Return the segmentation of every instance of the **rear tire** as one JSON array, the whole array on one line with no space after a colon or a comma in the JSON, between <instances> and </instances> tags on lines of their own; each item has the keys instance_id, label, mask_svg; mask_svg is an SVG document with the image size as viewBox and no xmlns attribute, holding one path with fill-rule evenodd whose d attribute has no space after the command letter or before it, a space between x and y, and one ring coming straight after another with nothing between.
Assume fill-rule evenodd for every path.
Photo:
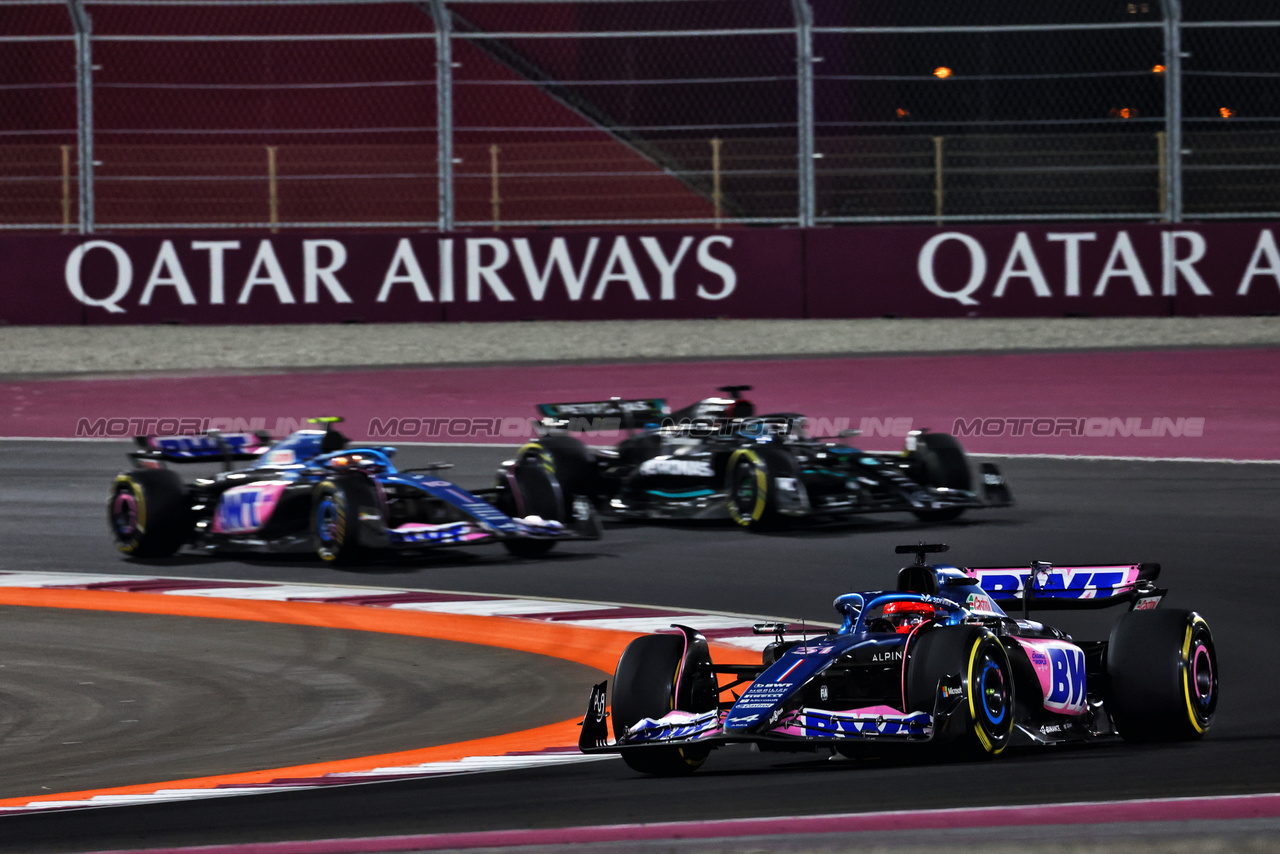
<instances>
[{"instance_id":1,"label":"rear tire","mask_svg":"<svg viewBox=\"0 0 1280 854\"><path fill-rule=\"evenodd\" d=\"M997 755L1008 746L1014 727L1015 703L1013 673L1007 653L997 637L987 629L977 626L954 626L924 630L911 653L907 681L907 703L909 711L934 712L939 682L943 677L961 675L967 702L961 708L964 725L952 746L963 757L988 757Z\"/></svg>"},{"instance_id":2,"label":"rear tire","mask_svg":"<svg viewBox=\"0 0 1280 854\"><path fill-rule=\"evenodd\" d=\"M922 433L916 437L917 441L916 460L911 469L912 478L922 485L969 491L972 487L972 477L967 456L959 442L953 436L943 433ZM922 521L934 523L954 520L962 515L965 508L954 507L936 510L913 510L913 514Z\"/></svg>"},{"instance_id":3,"label":"rear tire","mask_svg":"<svg viewBox=\"0 0 1280 854\"><path fill-rule=\"evenodd\" d=\"M1200 738L1211 726L1218 700L1218 667L1216 651L1208 624L1200 615L1189 610L1134 611L1122 616L1111 631L1107 654L1107 668L1110 684L1108 710L1120 734L1128 741L1190 740Z\"/></svg>"},{"instance_id":4,"label":"rear tire","mask_svg":"<svg viewBox=\"0 0 1280 854\"><path fill-rule=\"evenodd\" d=\"M168 469L138 469L116 476L108 502L108 520L114 543L119 551L131 557L145 558L166 557L174 554L189 537L194 524L184 483L176 473Z\"/></svg>"},{"instance_id":5,"label":"rear tire","mask_svg":"<svg viewBox=\"0 0 1280 854\"><path fill-rule=\"evenodd\" d=\"M711 660L705 653L705 645L686 654L684 637L676 635L647 635L636 639L629 644L620 659L614 677L612 716L615 740L625 734L628 728L644 718L658 719L674 710L701 712L716 708L718 698L713 673L699 671L702 664L709 666ZM621 754L627 765L638 772L662 776L690 775L701 766L709 754L710 747L635 747L622 749Z\"/></svg>"},{"instance_id":6,"label":"rear tire","mask_svg":"<svg viewBox=\"0 0 1280 854\"><path fill-rule=\"evenodd\" d=\"M566 519L570 517L574 498L585 497L594 504L601 493L598 470L593 456L585 444L578 439L568 436L553 435L540 438L523 446L518 453L518 461L532 456L539 460L555 478L561 491L562 507L561 515L554 518Z\"/></svg>"}]
</instances>

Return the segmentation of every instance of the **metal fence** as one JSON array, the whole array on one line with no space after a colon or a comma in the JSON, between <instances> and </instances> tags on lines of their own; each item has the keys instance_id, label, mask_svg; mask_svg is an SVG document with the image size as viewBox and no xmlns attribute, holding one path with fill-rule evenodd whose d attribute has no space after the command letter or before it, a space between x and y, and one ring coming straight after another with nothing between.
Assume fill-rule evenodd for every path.
<instances>
[{"instance_id":1,"label":"metal fence","mask_svg":"<svg viewBox=\"0 0 1280 854\"><path fill-rule=\"evenodd\" d=\"M159 229L366 227L430 229L673 224L733 225L983 221L1088 218L1163 220L1280 217L1280 0L1078 0L1070 4L941 4L927 0L505 0L4 0L0 19L0 228L90 232Z\"/></svg>"}]
</instances>

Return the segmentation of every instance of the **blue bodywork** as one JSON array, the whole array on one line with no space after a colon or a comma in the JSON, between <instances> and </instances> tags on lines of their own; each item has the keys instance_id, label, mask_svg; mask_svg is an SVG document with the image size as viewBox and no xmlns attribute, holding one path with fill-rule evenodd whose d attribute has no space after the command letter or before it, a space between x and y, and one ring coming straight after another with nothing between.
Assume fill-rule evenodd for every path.
<instances>
[{"instance_id":1,"label":"blue bodywork","mask_svg":"<svg viewBox=\"0 0 1280 854\"><path fill-rule=\"evenodd\" d=\"M139 438L140 449L129 455L144 469L164 468L167 463L223 462L226 470L216 475L198 478L186 488L195 520L191 541L201 548L279 552L304 551L332 546L325 533L341 522L362 547L377 550L415 549L444 545L469 545L518 540L560 540L592 535L574 530L556 518L544 518L524 508L514 480L478 494L440 477L435 466L423 472L398 470L391 460L397 449L387 446L348 446L345 438L328 430L299 430L275 443L255 434L217 434ZM354 484L348 519L341 501L316 491L329 482ZM509 513L494 504L505 497L507 506L523 513ZM233 470L231 462L249 463Z\"/></svg>"},{"instance_id":2,"label":"blue bodywork","mask_svg":"<svg viewBox=\"0 0 1280 854\"><path fill-rule=\"evenodd\" d=\"M981 710L991 688L998 700L987 707L986 723L1008 734L1016 724L1018 736L1041 744L1085 740L1116 733L1105 718L1095 718L1086 701L1106 644L1095 642L1078 645L1061 631L1032 620L1014 618L1001 607L1029 602L1038 607L1092 607L1129 603L1132 609L1154 608L1164 592L1152 584L1160 568L1154 564L1060 567L1038 562L1028 567L961 568L947 564L924 564L921 560L899 571L899 589L845 593L832 602L842 622L826 635L786 641L782 623L758 624L757 634L777 633L777 640L765 649L763 666L712 664L706 640L692 629L676 626L685 636L685 656L678 669L676 691L690 669L720 675L719 702L695 712L677 710L658 717L623 722L610 742L602 716L586 715L579 747L586 752L669 745L714 745L747 741L766 749L792 749L820 743L835 748L873 739L880 742L921 743L957 738L970 730L975 707ZM1007 658L978 658L978 645L964 655L965 663L938 670L912 670L913 652L939 629L961 630L971 625L970 643L998 643ZM593 690L589 709L604 709L606 682ZM1010 679L1026 688L1015 710ZM924 679L908 690L909 675L919 672ZM921 554L946 547L920 545ZM738 682L725 686L723 675L732 674ZM911 603L905 608L885 609L891 603Z\"/></svg>"}]
</instances>

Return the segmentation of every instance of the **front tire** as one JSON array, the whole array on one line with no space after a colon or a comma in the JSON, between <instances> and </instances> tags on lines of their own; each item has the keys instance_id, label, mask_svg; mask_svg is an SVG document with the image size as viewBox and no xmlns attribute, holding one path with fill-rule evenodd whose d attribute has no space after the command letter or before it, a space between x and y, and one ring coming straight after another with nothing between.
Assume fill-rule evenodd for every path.
<instances>
[{"instance_id":1,"label":"front tire","mask_svg":"<svg viewBox=\"0 0 1280 854\"><path fill-rule=\"evenodd\" d=\"M1007 653L995 634L980 626L953 626L926 630L919 637L911 654L907 679L907 701L910 711L934 712L939 681L945 677L960 675L966 702L960 707L964 725L952 745L961 756L984 757L999 755L1008 745L1014 729L1015 702L1013 672Z\"/></svg>"},{"instance_id":2,"label":"front tire","mask_svg":"<svg viewBox=\"0 0 1280 854\"><path fill-rule=\"evenodd\" d=\"M324 480L313 489L310 528L313 545L317 555L322 561L339 565L350 565L358 563L366 557L366 550L360 545L359 526L359 513L360 499L364 497L366 505L377 505L376 496L368 486L343 477Z\"/></svg>"},{"instance_id":3,"label":"front tire","mask_svg":"<svg viewBox=\"0 0 1280 854\"><path fill-rule=\"evenodd\" d=\"M554 461L549 453L533 451L523 453L517 458L509 480L505 503L500 504L500 509L513 517L537 516L545 520L565 521L565 499L555 472ZM557 540L526 538L503 539L503 546L513 556L525 558L540 557L550 552L556 545Z\"/></svg>"},{"instance_id":4,"label":"front tire","mask_svg":"<svg viewBox=\"0 0 1280 854\"><path fill-rule=\"evenodd\" d=\"M718 699L713 674L701 667L711 665L704 641L686 652L684 637L676 635L646 635L631 642L620 659L614 677L612 716L615 739L621 738L630 726L645 718L657 719L676 709L692 712L708 711L716 707ZM625 747L620 753L628 766L641 773L663 776L690 775L701 766L709 754L710 747L689 746L677 747Z\"/></svg>"},{"instance_id":5,"label":"front tire","mask_svg":"<svg viewBox=\"0 0 1280 854\"><path fill-rule=\"evenodd\" d=\"M137 469L116 476L108 502L108 521L116 548L128 557L148 558L167 557L175 553L190 535L194 522L183 482L176 473L168 469Z\"/></svg>"},{"instance_id":6,"label":"front tire","mask_svg":"<svg viewBox=\"0 0 1280 854\"><path fill-rule=\"evenodd\" d=\"M953 436L943 433L922 433L916 437L917 445L915 453L916 458L911 468L911 476L923 486L969 491L972 487L972 476L967 456L959 442ZM962 515L965 508L954 507L937 510L913 510L913 514L922 521L934 523L954 520Z\"/></svg>"},{"instance_id":7,"label":"front tire","mask_svg":"<svg viewBox=\"0 0 1280 854\"><path fill-rule=\"evenodd\" d=\"M1200 738L1211 727L1218 700L1218 664L1212 634L1205 619L1191 610L1159 610L1127 612L1114 626L1108 643L1107 668L1110 684L1108 710L1120 734L1128 741L1192 740Z\"/></svg>"}]
</instances>

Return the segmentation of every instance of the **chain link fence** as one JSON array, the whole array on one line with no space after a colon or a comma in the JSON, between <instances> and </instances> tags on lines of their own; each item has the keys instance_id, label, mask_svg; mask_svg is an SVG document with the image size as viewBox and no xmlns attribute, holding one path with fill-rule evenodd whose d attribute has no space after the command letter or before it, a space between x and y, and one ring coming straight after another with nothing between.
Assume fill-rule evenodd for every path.
<instances>
[{"instance_id":1,"label":"chain link fence","mask_svg":"<svg viewBox=\"0 0 1280 854\"><path fill-rule=\"evenodd\" d=\"M21 228L48 227L69 231L76 228L80 218L77 128L76 38L64 3L12 3L0 6L0 225Z\"/></svg>"},{"instance_id":2,"label":"chain link fence","mask_svg":"<svg viewBox=\"0 0 1280 854\"><path fill-rule=\"evenodd\" d=\"M1205 218L1273 215L1280 207L1280 3L1273 0L1200 0L1185 5L1182 31L1184 89L1183 116L1187 154L1183 164L1186 215Z\"/></svg>"},{"instance_id":3,"label":"chain link fence","mask_svg":"<svg viewBox=\"0 0 1280 854\"><path fill-rule=\"evenodd\" d=\"M944 4L923 0L878 4L820 0L6 0L0 14L0 228L96 231L165 228L407 227L428 229L671 224L739 225L991 221L1086 218L1164 219L1280 216L1280 0L1083 0L1070 4Z\"/></svg>"}]
</instances>

